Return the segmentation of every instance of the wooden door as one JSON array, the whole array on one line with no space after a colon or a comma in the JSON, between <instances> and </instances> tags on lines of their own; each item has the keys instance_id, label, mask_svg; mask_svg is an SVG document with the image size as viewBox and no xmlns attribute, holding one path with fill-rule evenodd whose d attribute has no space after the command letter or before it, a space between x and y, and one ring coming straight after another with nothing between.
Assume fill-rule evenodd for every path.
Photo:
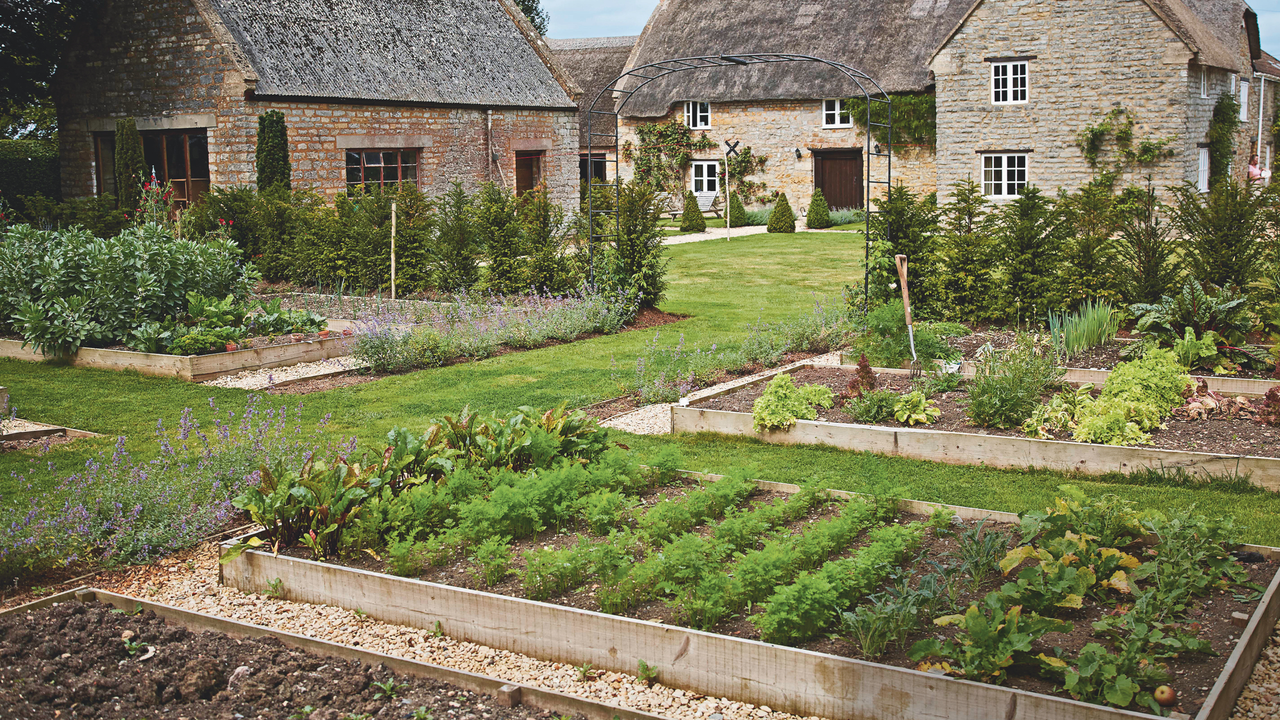
<instances>
[{"instance_id":1,"label":"wooden door","mask_svg":"<svg viewBox=\"0 0 1280 720\"><path fill-rule=\"evenodd\" d=\"M814 162L814 186L821 189L828 205L831 209L864 208L864 198L863 155L861 148L831 150L813 150Z\"/></svg>"},{"instance_id":2,"label":"wooden door","mask_svg":"<svg viewBox=\"0 0 1280 720\"><path fill-rule=\"evenodd\" d=\"M516 194L521 195L535 188L541 180L541 167L542 151L536 152L516 152Z\"/></svg>"}]
</instances>

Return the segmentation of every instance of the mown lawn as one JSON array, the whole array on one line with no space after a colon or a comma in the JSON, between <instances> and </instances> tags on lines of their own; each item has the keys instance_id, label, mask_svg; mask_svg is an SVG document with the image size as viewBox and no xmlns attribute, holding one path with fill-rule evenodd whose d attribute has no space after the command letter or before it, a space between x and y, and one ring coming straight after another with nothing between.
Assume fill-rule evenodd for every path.
<instances>
[{"instance_id":1,"label":"mown lawn","mask_svg":"<svg viewBox=\"0 0 1280 720\"><path fill-rule=\"evenodd\" d=\"M577 407L619 394L614 375L631 371L648 342L674 344L680 340L705 347L738 343L751 323L789 318L813 306L815 296L839 303L842 286L861 283L862 235L850 233L801 233L793 235L755 235L732 241L709 241L668 247L670 289L661 309L691 317L656 331L639 331L384 379L374 383L302 397L271 398L271 402L302 403L304 419L315 422L328 413L333 430L373 445L395 424L421 430L431 418L470 406L477 410L508 410L524 405L543 408L565 402ZM899 493L904 497L1016 512L1046 506L1059 484L1072 483L1091 491L1113 492L1149 507L1167 509L1196 505L1210 515L1232 515L1247 529L1245 541L1280 545L1280 495L1215 489L1138 485L1063 476L1052 472L1019 472L952 466L811 447L770 446L748 439L701 435L676 438L625 436L618 439L643 453L674 441L684 452L688 469L721 472L736 466L754 466L757 478L791 481L815 480L833 488ZM122 434L129 436L129 448L146 454L159 417L171 428L184 406L205 417L211 396L222 409L243 405L245 393L135 375L74 369L0 360L0 385L8 386L23 417L100 432L111 439L74 443L40 458L31 452L0 455L0 503L20 503L78 468ZM14 473L36 481L28 488Z\"/></svg>"}]
</instances>

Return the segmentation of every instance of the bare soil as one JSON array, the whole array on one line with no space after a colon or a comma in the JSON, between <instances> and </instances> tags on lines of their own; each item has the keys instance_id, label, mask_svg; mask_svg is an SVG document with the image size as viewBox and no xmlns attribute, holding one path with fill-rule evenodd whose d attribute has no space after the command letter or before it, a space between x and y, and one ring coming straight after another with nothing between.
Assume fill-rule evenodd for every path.
<instances>
[{"instance_id":1,"label":"bare soil","mask_svg":"<svg viewBox=\"0 0 1280 720\"><path fill-rule=\"evenodd\" d=\"M179 717L191 720L221 720L240 717L286 720L311 705L301 716L316 720L333 720L361 714L380 719L409 717L417 708L425 708L442 720L544 720L555 716L523 707L501 708L493 698L433 680L392 673L385 668L288 649L275 638L236 639L220 633L191 631L165 622L149 610L132 616L100 603L70 602L0 620L0 718L22 719ZM379 697L375 681L396 683L395 697ZM132 655L123 638L139 644Z\"/></svg>"},{"instance_id":2,"label":"bare soil","mask_svg":"<svg viewBox=\"0 0 1280 720\"><path fill-rule=\"evenodd\" d=\"M1249 455L1280 458L1280 428L1242 417L1214 417L1203 420L1190 420L1173 417L1166 420L1166 428L1152 431L1149 446L1163 449L1202 452L1225 455ZM1016 437L1026 436L1018 429L1007 430L977 426L967 417L968 396L963 382L958 390L932 396L942 415L936 422L915 428ZM693 403L698 408L750 413L755 400L763 394L765 383L755 383L728 394ZM790 373L797 385L818 384L830 387L838 396L855 376L852 371L836 368L806 368ZM818 408L818 420L838 423L865 424L848 413L846 406L838 401L837 406L829 409ZM912 391L915 385L907 376L878 374L878 387L901 394ZM877 424L886 427L909 427L891 419ZM1059 432L1054 439L1072 442L1070 432ZM1260 408L1262 400L1249 401L1254 408Z\"/></svg>"}]
</instances>

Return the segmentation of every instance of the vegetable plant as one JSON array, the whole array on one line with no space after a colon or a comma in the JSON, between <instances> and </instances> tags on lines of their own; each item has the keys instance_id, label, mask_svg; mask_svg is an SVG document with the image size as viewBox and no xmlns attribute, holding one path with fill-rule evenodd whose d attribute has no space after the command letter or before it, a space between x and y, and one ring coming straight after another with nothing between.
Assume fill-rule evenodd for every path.
<instances>
[{"instance_id":1,"label":"vegetable plant","mask_svg":"<svg viewBox=\"0 0 1280 720\"><path fill-rule=\"evenodd\" d=\"M937 409L934 401L928 400L923 392L917 390L901 397L894 407L894 416L897 421L912 426L919 424L930 424L936 421L943 414Z\"/></svg>"},{"instance_id":2,"label":"vegetable plant","mask_svg":"<svg viewBox=\"0 0 1280 720\"><path fill-rule=\"evenodd\" d=\"M815 406L831 408L834 402L834 396L830 388L820 385L795 386L792 376L788 374L782 374L777 376L768 383L764 392L753 404L753 428L757 431L790 429L798 419L814 420L817 416Z\"/></svg>"},{"instance_id":3,"label":"vegetable plant","mask_svg":"<svg viewBox=\"0 0 1280 720\"><path fill-rule=\"evenodd\" d=\"M957 625L961 632L943 643L936 638L926 638L914 644L907 655L913 661L936 657L947 659L966 679L1002 684L1007 676L1007 669L1016 662L1027 661L1034 642L1050 632L1066 633L1074 629L1070 623L1042 617L1032 613L1024 617L1021 605L1005 608L998 595L991 592L980 605L975 603L962 615L945 616L934 621L939 626Z\"/></svg>"}]
</instances>

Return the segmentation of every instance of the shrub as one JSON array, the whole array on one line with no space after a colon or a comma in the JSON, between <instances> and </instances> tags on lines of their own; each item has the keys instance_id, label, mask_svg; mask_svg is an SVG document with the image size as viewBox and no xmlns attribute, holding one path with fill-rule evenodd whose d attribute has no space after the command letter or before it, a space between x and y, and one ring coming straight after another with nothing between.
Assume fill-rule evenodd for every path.
<instances>
[{"instance_id":1,"label":"shrub","mask_svg":"<svg viewBox=\"0 0 1280 720\"><path fill-rule=\"evenodd\" d=\"M1059 201L1066 231L1063 256L1063 272L1060 281L1065 287L1064 300L1069 304L1113 296L1116 283L1113 244L1117 223L1112 187L1113 179L1109 174L1104 174L1083 185L1077 192L1063 197Z\"/></svg>"},{"instance_id":2,"label":"shrub","mask_svg":"<svg viewBox=\"0 0 1280 720\"><path fill-rule=\"evenodd\" d=\"M1176 283L1181 272L1177 260L1177 248L1168 225L1162 221L1159 204L1153 187L1149 186L1145 191L1130 188L1122 197L1117 211L1119 229L1115 244L1117 260L1116 267L1117 290L1127 304L1156 303Z\"/></svg>"},{"instance_id":3,"label":"shrub","mask_svg":"<svg viewBox=\"0 0 1280 720\"><path fill-rule=\"evenodd\" d=\"M1032 337L1026 334L1019 334L1013 346L1005 350L990 353L977 363L974 377L968 387L970 402L967 412L971 419L980 426L1007 429L1019 428L1034 413L1042 395L1053 386L1060 383L1064 371L1057 368L1054 355L1037 347Z\"/></svg>"},{"instance_id":4,"label":"shrub","mask_svg":"<svg viewBox=\"0 0 1280 720\"><path fill-rule=\"evenodd\" d=\"M773 206L766 206L762 209L747 211L745 226L763 226L767 225L772 214Z\"/></svg>"},{"instance_id":5,"label":"shrub","mask_svg":"<svg viewBox=\"0 0 1280 720\"><path fill-rule=\"evenodd\" d=\"M1004 253L1006 313L1015 319L1043 316L1048 310L1061 306L1062 298L1059 281L1066 226L1062 223L1052 200L1043 195L1038 188L1029 186L1021 195L1002 210L998 220L997 243Z\"/></svg>"},{"instance_id":6,"label":"shrub","mask_svg":"<svg viewBox=\"0 0 1280 720\"><path fill-rule=\"evenodd\" d=\"M23 335L25 341L48 356L75 352L82 344L101 346L126 340L131 331L148 321L159 321L187 310L189 292L216 297L246 297L258 278L254 270L239 263L239 251L227 240L196 241L176 239L171 233L153 225L132 228L111 239L101 240L84 231L41 232L24 225L12 226L0 240L0 317L4 325Z\"/></svg>"},{"instance_id":7,"label":"shrub","mask_svg":"<svg viewBox=\"0 0 1280 720\"><path fill-rule=\"evenodd\" d=\"M455 181L439 203L439 227L435 251L440 263L438 287L448 290L465 290L471 288L478 280L479 270L475 255L476 245L476 232L472 220L472 204L459 182Z\"/></svg>"},{"instance_id":8,"label":"shrub","mask_svg":"<svg viewBox=\"0 0 1280 720\"><path fill-rule=\"evenodd\" d=\"M835 209L831 211L830 215L833 227L865 222L866 218L866 212L860 209L845 208L843 209Z\"/></svg>"},{"instance_id":9,"label":"shrub","mask_svg":"<svg viewBox=\"0 0 1280 720\"><path fill-rule=\"evenodd\" d=\"M1263 268L1265 245L1260 241L1262 234L1262 215L1260 211L1266 196L1255 191L1251 185L1239 183L1228 177L1213 183L1207 196L1189 182L1171 189L1176 199L1172 220L1179 233L1190 275L1203 285L1243 288L1258 278Z\"/></svg>"},{"instance_id":10,"label":"shrub","mask_svg":"<svg viewBox=\"0 0 1280 720\"><path fill-rule=\"evenodd\" d=\"M743 227L752 224L749 220L748 215L737 193L730 193L729 224L733 227Z\"/></svg>"},{"instance_id":11,"label":"shrub","mask_svg":"<svg viewBox=\"0 0 1280 720\"><path fill-rule=\"evenodd\" d=\"M566 242L564 210L552 201L547 186L540 184L537 188L524 194L519 201L520 222L524 237L524 245L530 256L528 267L528 283L536 292L549 293L559 293L568 289L569 281L563 250Z\"/></svg>"},{"instance_id":12,"label":"shrub","mask_svg":"<svg viewBox=\"0 0 1280 720\"><path fill-rule=\"evenodd\" d=\"M943 210L943 232L940 238L939 258L940 268L944 270L940 291L945 299L943 316L963 321L978 322L998 319L997 287L993 274L996 259L989 202L982 193L981 186L970 178L952 184L952 200Z\"/></svg>"},{"instance_id":13,"label":"shrub","mask_svg":"<svg viewBox=\"0 0 1280 720\"><path fill-rule=\"evenodd\" d=\"M116 189L119 209L127 213L134 213L141 206L141 187L142 179L146 174L146 165L142 148L141 137L134 118L128 117L116 121L114 166Z\"/></svg>"},{"instance_id":14,"label":"shrub","mask_svg":"<svg viewBox=\"0 0 1280 720\"><path fill-rule=\"evenodd\" d=\"M813 420L818 416L814 406L829 408L833 406L834 396L830 388L819 385L795 386L791 375L780 374L768 383L764 392L753 404L753 427L756 431L788 429L794 425L797 419Z\"/></svg>"},{"instance_id":15,"label":"shrub","mask_svg":"<svg viewBox=\"0 0 1280 720\"><path fill-rule=\"evenodd\" d=\"M258 127L255 160L258 190L264 190L279 186L289 189L291 184L291 168L286 124L283 112L276 110L270 110L258 117Z\"/></svg>"},{"instance_id":16,"label":"shrub","mask_svg":"<svg viewBox=\"0 0 1280 720\"><path fill-rule=\"evenodd\" d=\"M617 218L618 234L614 267L611 274L615 277L613 288L625 291L635 290L641 307L656 307L663 297L667 284L665 276L669 260L664 256L663 243L664 236L659 226L660 212L653 189L641 182L634 180L623 185L619 192L619 204Z\"/></svg>"},{"instance_id":17,"label":"shrub","mask_svg":"<svg viewBox=\"0 0 1280 720\"><path fill-rule=\"evenodd\" d=\"M58 199L61 195L60 159L57 141L43 140L18 140L0 139L0 196L12 201L23 195L41 195Z\"/></svg>"},{"instance_id":18,"label":"shrub","mask_svg":"<svg viewBox=\"0 0 1280 720\"><path fill-rule=\"evenodd\" d=\"M910 337L907 328L903 303L900 299L891 301L872 310L867 316L868 332L854 339L851 344L851 349L866 354L872 365L879 367L898 367L911 357ZM951 357L956 353L927 326L915 326L915 345L917 357L924 363L936 359Z\"/></svg>"},{"instance_id":19,"label":"shrub","mask_svg":"<svg viewBox=\"0 0 1280 720\"><path fill-rule=\"evenodd\" d=\"M927 318L940 316L942 273L938 272L937 240L939 215L936 194L918 196L903 184L899 184L889 190L878 213L869 218L869 234L873 241L868 271L870 296L873 303L890 301L901 294L894 258L897 254L906 255L908 260L908 280L914 317Z\"/></svg>"},{"instance_id":20,"label":"shrub","mask_svg":"<svg viewBox=\"0 0 1280 720\"><path fill-rule=\"evenodd\" d=\"M772 233L794 233L796 219L785 194L781 193L768 219L767 232Z\"/></svg>"},{"instance_id":21,"label":"shrub","mask_svg":"<svg viewBox=\"0 0 1280 720\"><path fill-rule=\"evenodd\" d=\"M806 227L813 229L823 229L832 227L832 220L830 216L830 210L821 189L815 188L806 217Z\"/></svg>"},{"instance_id":22,"label":"shrub","mask_svg":"<svg viewBox=\"0 0 1280 720\"><path fill-rule=\"evenodd\" d=\"M74 199L58 203L42 194L23 195L19 198L23 207L20 216L31 225L46 230L68 229L77 226L83 227L97 237L109 238L119 234L132 224L127 213L117 208L117 199L109 194Z\"/></svg>"},{"instance_id":23,"label":"shrub","mask_svg":"<svg viewBox=\"0 0 1280 720\"><path fill-rule=\"evenodd\" d=\"M706 221L698 205L698 201L692 190L687 190L684 197L684 206L681 218L680 228L681 232L698 233L706 231Z\"/></svg>"},{"instance_id":24,"label":"shrub","mask_svg":"<svg viewBox=\"0 0 1280 720\"><path fill-rule=\"evenodd\" d=\"M475 226L479 244L484 248L489 260L485 283L488 288L497 293L517 292L528 286L521 264L522 249L521 226L517 216L515 198L507 191L492 183L485 183L481 188L479 195L473 206Z\"/></svg>"}]
</instances>

